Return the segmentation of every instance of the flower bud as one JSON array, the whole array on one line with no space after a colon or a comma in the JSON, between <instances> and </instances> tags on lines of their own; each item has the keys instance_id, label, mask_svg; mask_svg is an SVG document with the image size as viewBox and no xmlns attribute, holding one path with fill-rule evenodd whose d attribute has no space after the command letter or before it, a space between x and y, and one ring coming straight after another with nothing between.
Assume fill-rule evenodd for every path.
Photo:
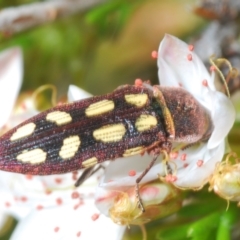
<instances>
[{"instance_id":1,"label":"flower bud","mask_svg":"<svg viewBox=\"0 0 240 240\"><path fill-rule=\"evenodd\" d=\"M209 182L210 184L209 190L212 190L221 197L227 200L228 201L235 201L239 202L238 205L240 205L240 162L239 164L236 160L236 163L231 163L228 158L232 156L236 157L236 153L230 153L224 162L217 164L216 168Z\"/></svg>"},{"instance_id":2,"label":"flower bud","mask_svg":"<svg viewBox=\"0 0 240 240\"><path fill-rule=\"evenodd\" d=\"M135 225L139 225L144 224L153 220L164 217L173 213L177 211L181 208L182 204L182 195L180 191L173 186L169 184L163 183L156 181L147 184L141 187L139 193L145 209L145 212L142 212L138 205L138 198L136 194L135 187L132 187L126 191L120 191L115 195L113 203L109 210L109 214L112 220L116 223L122 225L128 225L132 224Z\"/></svg>"}]
</instances>

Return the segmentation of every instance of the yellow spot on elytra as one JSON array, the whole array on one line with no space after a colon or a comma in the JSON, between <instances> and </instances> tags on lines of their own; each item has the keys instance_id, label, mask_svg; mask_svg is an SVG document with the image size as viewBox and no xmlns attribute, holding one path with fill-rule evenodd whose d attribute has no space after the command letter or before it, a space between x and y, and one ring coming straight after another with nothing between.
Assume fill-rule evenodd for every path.
<instances>
[{"instance_id":1,"label":"yellow spot on elytra","mask_svg":"<svg viewBox=\"0 0 240 240\"><path fill-rule=\"evenodd\" d=\"M67 124L68 123L72 121L72 118L70 114L65 112L59 111L53 111L55 112L51 112L47 114L46 119L48 121L53 122L60 126L61 125Z\"/></svg>"},{"instance_id":2,"label":"yellow spot on elytra","mask_svg":"<svg viewBox=\"0 0 240 240\"><path fill-rule=\"evenodd\" d=\"M137 147L128 149L123 153L123 157L131 156L134 155L139 154L143 151L144 147L140 146Z\"/></svg>"},{"instance_id":3,"label":"yellow spot on elytra","mask_svg":"<svg viewBox=\"0 0 240 240\"><path fill-rule=\"evenodd\" d=\"M13 141L26 137L30 135L34 132L36 126L37 125L33 123L29 123L23 126L18 128L16 132L11 136L10 140Z\"/></svg>"},{"instance_id":4,"label":"yellow spot on elytra","mask_svg":"<svg viewBox=\"0 0 240 240\"><path fill-rule=\"evenodd\" d=\"M91 157L93 158L90 158L82 162L82 166L85 168L87 168L93 166L98 163L98 159L95 157Z\"/></svg>"},{"instance_id":5,"label":"yellow spot on elytra","mask_svg":"<svg viewBox=\"0 0 240 240\"><path fill-rule=\"evenodd\" d=\"M17 156L17 160L22 162L24 163L28 163L32 164L41 163L45 161L47 156L47 153L42 150L43 149L38 148L36 149L30 150L28 151L26 150L22 152L22 153Z\"/></svg>"},{"instance_id":6,"label":"yellow spot on elytra","mask_svg":"<svg viewBox=\"0 0 240 240\"><path fill-rule=\"evenodd\" d=\"M86 108L85 112L86 116L90 117L100 115L104 113L106 113L112 111L114 108L114 102L112 100L108 100L106 99L92 104L87 108Z\"/></svg>"},{"instance_id":7,"label":"yellow spot on elytra","mask_svg":"<svg viewBox=\"0 0 240 240\"><path fill-rule=\"evenodd\" d=\"M127 103L134 105L138 107L144 107L142 106L146 105L148 97L148 95L146 94L128 94L130 95L126 95L124 96Z\"/></svg>"},{"instance_id":8,"label":"yellow spot on elytra","mask_svg":"<svg viewBox=\"0 0 240 240\"><path fill-rule=\"evenodd\" d=\"M75 135L64 139L63 142L63 144L60 151L59 152L59 156L63 158L63 159L67 159L73 157L76 153L77 152L79 147L81 143L79 136Z\"/></svg>"},{"instance_id":9,"label":"yellow spot on elytra","mask_svg":"<svg viewBox=\"0 0 240 240\"><path fill-rule=\"evenodd\" d=\"M139 132L141 132L149 130L153 127L155 127L157 125L157 121L156 117L155 117L151 115L147 115L143 114L136 120L135 125L135 126Z\"/></svg>"},{"instance_id":10,"label":"yellow spot on elytra","mask_svg":"<svg viewBox=\"0 0 240 240\"><path fill-rule=\"evenodd\" d=\"M104 126L98 129L93 132L93 136L96 140L101 141L106 143L111 142L115 142L120 141L123 137L126 131L125 127L124 125L120 123L121 124L115 124Z\"/></svg>"}]
</instances>

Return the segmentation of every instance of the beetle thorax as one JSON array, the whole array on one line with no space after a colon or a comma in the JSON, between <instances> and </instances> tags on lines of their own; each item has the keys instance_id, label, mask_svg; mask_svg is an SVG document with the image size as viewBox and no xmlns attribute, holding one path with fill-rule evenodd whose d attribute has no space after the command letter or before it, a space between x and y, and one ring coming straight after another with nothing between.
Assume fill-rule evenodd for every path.
<instances>
[{"instance_id":1,"label":"beetle thorax","mask_svg":"<svg viewBox=\"0 0 240 240\"><path fill-rule=\"evenodd\" d=\"M174 142L193 143L201 141L206 141L210 136L213 130L213 126L210 114L208 110L204 107L188 92L182 88L178 87L164 87L160 86L159 89L162 93L167 107L168 108L172 118L175 131L175 136L173 140Z\"/></svg>"}]
</instances>

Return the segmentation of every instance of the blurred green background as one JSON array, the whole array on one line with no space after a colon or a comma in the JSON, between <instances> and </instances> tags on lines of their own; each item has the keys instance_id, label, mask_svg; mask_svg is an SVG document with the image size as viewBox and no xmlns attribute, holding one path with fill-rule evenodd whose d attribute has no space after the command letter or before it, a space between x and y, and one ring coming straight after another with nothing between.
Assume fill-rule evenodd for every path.
<instances>
[{"instance_id":1,"label":"blurred green background","mask_svg":"<svg viewBox=\"0 0 240 240\"><path fill-rule=\"evenodd\" d=\"M152 0L148 1L140 0L113 0L103 2L83 12L32 28L20 33L9 36L2 35L0 41L0 49L15 45L21 46L24 52L24 81L22 90L35 89L40 86L47 83L52 83L56 85L60 94L65 94L70 84L74 84L83 88L93 94L102 94L111 91L121 84L133 83L136 78L148 79L157 84L157 71L156 60L151 58L151 52L158 49L159 44L164 34L169 33L178 36L182 38L186 38L198 30L203 21L191 12L192 0ZM34 2L35 1L4 1L0 1L1 8Z\"/></svg>"}]
</instances>

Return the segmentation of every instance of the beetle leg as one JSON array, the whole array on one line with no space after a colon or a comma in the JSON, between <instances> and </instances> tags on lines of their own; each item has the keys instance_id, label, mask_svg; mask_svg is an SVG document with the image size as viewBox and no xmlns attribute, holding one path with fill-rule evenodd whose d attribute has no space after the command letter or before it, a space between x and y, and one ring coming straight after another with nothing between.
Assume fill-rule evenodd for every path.
<instances>
[{"instance_id":1,"label":"beetle leg","mask_svg":"<svg viewBox=\"0 0 240 240\"><path fill-rule=\"evenodd\" d=\"M101 169L105 169L104 166L100 165L96 166L98 167L94 166L90 167L85 169L79 177L74 185L76 186L74 187L78 187L83 184L83 182L93 175L95 173Z\"/></svg>"},{"instance_id":2,"label":"beetle leg","mask_svg":"<svg viewBox=\"0 0 240 240\"><path fill-rule=\"evenodd\" d=\"M136 194L137 201L138 203L138 207L143 211L141 212L145 212L145 209L142 202L139 191L139 184L143 178L149 171L152 167L157 159L159 155L158 153L157 155L155 155L153 159L148 166L141 174L136 180L135 190Z\"/></svg>"}]
</instances>

